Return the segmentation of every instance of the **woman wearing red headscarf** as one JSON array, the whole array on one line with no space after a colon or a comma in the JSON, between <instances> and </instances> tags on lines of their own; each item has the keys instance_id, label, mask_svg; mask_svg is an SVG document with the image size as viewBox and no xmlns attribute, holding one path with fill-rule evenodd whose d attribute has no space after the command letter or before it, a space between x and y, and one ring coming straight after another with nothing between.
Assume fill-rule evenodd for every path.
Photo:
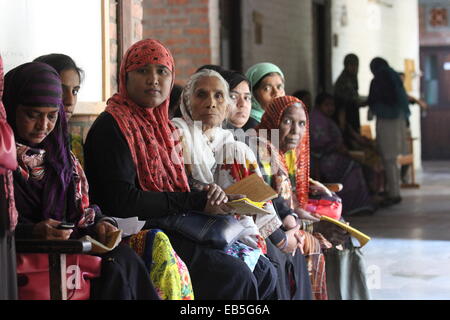
<instances>
[{"instance_id":1,"label":"woman wearing red headscarf","mask_svg":"<svg viewBox=\"0 0 450 320\"><path fill-rule=\"evenodd\" d=\"M298 232L304 237L303 251L307 259L314 298L320 300L327 299L325 268L325 261L322 252L322 248L328 248L332 245L327 241L329 240L335 244L345 241L344 234L340 234L337 229L329 231L330 226L324 229L324 223L318 222L318 218L305 210L311 188L316 192L329 192L325 187L309 178L309 128L306 107L299 99L289 96L275 98L266 110L257 129L258 135L258 159L266 182L274 188L285 201L286 209L281 210L277 207L279 212L283 211L289 213L283 217L283 223L287 230L296 227L299 221L302 229ZM327 238L322 237L323 232ZM296 221L297 216L300 220Z\"/></svg>"},{"instance_id":2,"label":"woman wearing red headscarf","mask_svg":"<svg viewBox=\"0 0 450 320\"><path fill-rule=\"evenodd\" d=\"M175 146L175 128L169 119L168 111L170 91L174 84L175 74L174 61L170 52L157 40L149 39L138 42L128 49L120 66L119 91L108 100L107 108L97 119L89 131L85 146L85 158L86 172L91 185L93 199L103 206L106 214L118 217L127 217L138 216L141 221L164 216L181 214L189 210L205 211L211 213L224 213L229 209L226 205L228 198L224 193L213 185L207 190L195 192L190 190L181 154ZM174 249L188 266L196 299L258 299L256 279L243 261L228 255L223 251L204 247L174 232L167 232Z\"/></svg>"}]
</instances>

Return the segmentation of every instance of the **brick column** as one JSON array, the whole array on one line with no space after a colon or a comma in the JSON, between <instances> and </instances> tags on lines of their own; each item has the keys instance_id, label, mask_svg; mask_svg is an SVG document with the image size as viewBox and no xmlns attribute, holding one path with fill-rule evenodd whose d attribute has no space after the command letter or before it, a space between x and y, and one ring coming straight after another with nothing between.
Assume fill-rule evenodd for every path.
<instances>
[{"instance_id":1,"label":"brick column","mask_svg":"<svg viewBox=\"0 0 450 320\"><path fill-rule=\"evenodd\" d=\"M183 84L192 73L200 66L205 64L209 64L217 60L216 55L212 58L216 45L212 42L216 42L215 36L219 32L211 32L211 28L215 28L210 23L210 15L211 3L217 0L143 0L143 38L156 38L169 48L174 56L176 67L176 83ZM213 12L212 19L217 15L218 17L218 12Z\"/></svg>"}]
</instances>

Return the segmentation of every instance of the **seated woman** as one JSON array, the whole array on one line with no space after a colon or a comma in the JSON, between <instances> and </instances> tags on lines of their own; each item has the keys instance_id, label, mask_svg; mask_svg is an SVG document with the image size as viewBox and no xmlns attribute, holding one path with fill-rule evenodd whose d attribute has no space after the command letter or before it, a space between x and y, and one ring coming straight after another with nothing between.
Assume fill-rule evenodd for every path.
<instances>
[{"instance_id":1,"label":"seated woman","mask_svg":"<svg viewBox=\"0 0 450 320\"><path fill-rule=\"evenodd\" d=\"M262 115L264 114L265 110L270 104L274 98L284 96L285 92L284 88L285 82L284 76L279 67L271 63L258 63L249 68L246 73L246 77L250 80L250 85L253 94L252 101L252 108L250 118L243 128L245 130L256 127L260 123Z\"/></svg>"},{"instance_id":2,"label":"seated woman","mask_svg":"<svg viewBox=\"0 0 450 320\"><path fill-rule=\"evenodd\" d=\"M74 60L70 57L64 54L49 54L38 57L33 62L40 62L48 64L56 70L60 75L63 88L63 103L67 121L69 121L73 114L77 103L78 94L84 74L83 70L77 66ZM83 143L83 138L80 134L71 133L69 134L70 142L70 146L72 151L80 162L82 166L84 166Z\"/></svg>"},{"instance_id":3,"label":"seated woman","mask_svg":"<svg viewBox=\"0 0 450 320\"><path fill-rule=\"evenodd\" d=\"M288 229L293 229L299 222L301 226L300 235L304 237L305 241L303 248L308 263L313 293L316 300L327 299L325 268L325 262L322 249L331 247L329 241L335 245L342 244L347 238L347 233L330 223L319 221L318 217L305 210L310 191L322 193L329 192L326 188L309 179L309 126L305 106L301 101L294 97L286 96L274 99L265 112L257 128L258 136L258 161L266 182L276 190L284 200L285 206L301 219L296 222L292 214L288 216L291 221L285 221L284 225ZM274 137L272 142L272 133L279 132L279 139Z\"/></svg>"},{"instance_id":4,"label":"seated woman","mask_svg":"<svg viewBox=\"0 0 450 320\"><path fill-rule=\"evenodd\" d=\"M339 129L339 137L333 137L334 141L342 141L343 145L339 148L345 155L349 156L361 164L368 188L371 194L378 195L384 190L384 168L381 155L374 140L365 137L355 131L352 126L348 125L344 118L343 124L348 135L347 140L343 131ZM334 120L333 117L335 110L334 96L327 93L322 93L317 96L315 101L316 109L322 111L322 114ZM346 142L351 142L351 146L347 145Z\"/></svg>"},{"instance_id":5,"label":"seated woman","mask_svg":"<svg viewBox=\"0 0 450 320\"><path fill-rule=\"evenodd\" d=\"M311 151L317 159L316 162L321 180L325 182L335 182L343 184L343 190L337 194L342 198L343 208L343 214L349 216L354 214L373 213L376 209L375 203L372 199L360 164L351 158L350 154L344 143L343 137L339 128L330 116L334 113L334 104L331 96L319 96L317 101L316 106L311 114L310 121L311 129L310 133L311 137Z\"/></svg>"},{"instance_id":6,"label":"seated woman","mask_svg":"<svg viewBox=\"0 0 450 320\"><path fill-rule=\"evenodd\" d=\"M90 205L87 182L80 164L68 148L68 138L66 117L62 102L62 89L60 77L52 67L43 63L26 63L8 72L5 77L4 101L6 109L8 122L13 129L17 143L17 157L20 168L14 172L14 186L16 205L20 216L16 231L16 238L34 238L52 240L65 240L71 238L77 238L85 234L89 234L104 243L108 233L117 230L113 220L103 216L97 206ZM129 247L119 246L102 257L101 277L92 282L91 299L158 299L142 261ZM57 228L61 221L75 223L75 229L61 230Z\"/></svg>"},{"instance_id":7,"label":"seated woman","mask_svg":"<svg viewBox=\"0 0 450 320\"><path fill-rule=\"evenodd\" d=\"M146 39L136 43L127 50L121 64L119 82L119 92L110 98L106 110L95 121L88 134L85 145L86 173L91 184L92 197L102 206L108 215L120 217L131 217L136 216L143 220L185 213L190 210L202 211L214 214L229 212L230 208L225 203L230 198L213 186L207 186L204 191L191 191L185 171L181 153L176 150L174 139L177 131L169 119L168 111L170 90L174 82L175 65L172 55L158 40ZM174 249L186 264L189 270L196 299L259 299L257 282L252 272L242 260L228 255L224 251L200 245L178 233L166 231Z\"/></svg>"},{"instance_id":8,"label":"seated woman","mask_svg":"<svg viewBox=\"0 0 450 320\"><path fill-rule=\"evenodd\" d=\"M277 291L278 299L283 300L307 300L312 299L312 292L305 258L302 253L302 239L297 239L295 228L287 231L284 225L275 230L266 240L267 250L267 256L277 268L278 278ZM221 74L228 83L230 87L230 98L234 102L229 112L225 128L231 129L237 141L248 143L248 140L243 130L238 130L246 124L250 116L251 104L251 94L249 81L245 76L238 72L229 70L221 70ZM274 206L279 217L285 225L289 225L290 221L295 213L284 204L284 199L280 197L272 200ZM259 167L256 171L260 172Z\"/></svg>"},{"instance_id":9,"label":"seated woman","mask_svg":"<svg viewBox=\"0 0 450 320\"><path fill-rule=\"evenodd\" d=\"M165 234L156 230L146 230L146 231L125 239L123 243L128 243L138 254L144 261L149 270L150 275L153 284L161 299L170 300L193 299L192 289L186 266L184 264L171 247L170 242ZM51 66L59 73L62 83L64 108L68 122L72 116L77 102L78 94L82 77L84 73L75 63L71 57L63 54L49 54L37 58L33 61L46 63ZM83 138L79 135L71 133L70 138L72 152L76 155L82 166L84 165L83 144ZM175 104L177 99L181 93L182 87L174 85L171 95ZM148 254L151 250L154 254Z\"/></svg>"},{"instance_id":10,"label":"seated woman","mask_svg":"<svg viewBox=\"0 0 450 320\"><path fill-rule=\"evenodd\" d=\"M215 183L220 187L224 189L238 181L254 173L261 175L255 157L250 149L244 143L235 141L231 133L221 127L231 102L229 96L228 85L218 72L211 70L203 70L191 76L182 94L180 109L183 117L172 119L173 123L179 128L181 144L183 148L184 161L187 174L193 183L210 184ZM242 216L238 217L239 222L247 229L229 253L238 256L240 252L245 252L248 257L247 263L255 275L259 283L260 299L275 298L276 271L273 266L261 253L266 253L265 239L277 228L281 225L272 206L272 215L257 216L255 223L251 216Z\"/></svg>"}]
</instances>

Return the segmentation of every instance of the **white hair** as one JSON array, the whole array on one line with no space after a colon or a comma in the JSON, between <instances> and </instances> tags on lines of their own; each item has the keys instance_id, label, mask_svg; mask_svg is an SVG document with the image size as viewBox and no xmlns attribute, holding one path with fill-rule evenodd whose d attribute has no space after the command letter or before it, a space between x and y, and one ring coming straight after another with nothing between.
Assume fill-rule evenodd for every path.
<instances>
[{"instance_id":1,"label":"white hair","mask_svg":"<svg viewBox=\"0 0 450 320\"><path fill-rule=\"evenodd\" d=\"M231 106L233 103L230 97L229 86L228 82L217 72L213 70L207 69L202 69L194 74L190 77L182 92L181 97L180 109L182 113L184 118L187 116L192 120L192 112L191 99L194 93L196 86L197 82L201 79L205 77L216 77L221 83L223 87L224 91L223 93L225 102L224 102L227 106Z\"/></svg>"}]
</instances>

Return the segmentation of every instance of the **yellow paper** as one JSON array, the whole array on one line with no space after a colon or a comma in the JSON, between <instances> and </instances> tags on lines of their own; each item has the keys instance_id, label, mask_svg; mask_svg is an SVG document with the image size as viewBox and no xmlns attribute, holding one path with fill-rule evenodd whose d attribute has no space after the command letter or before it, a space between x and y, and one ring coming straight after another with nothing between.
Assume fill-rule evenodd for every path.
<instances>
[{"instance_id":1,"label":"yellow paper","mask_svg":"<svg viewBox=\"0 0 450 320\"><path fill-rule=\"evenodd\" d=\"M253 174L245 178L232 185L224 190L228 194L240 194L244 195L249 199L256 202L266 202L275 198L278 196L278 193L269 186L261 177L256 174Z\"/></svg>"},{"instance_id":2,"label":"yellow paper","mask_svg":"<svg viewBox=\"0 0 450 320\"><path fill-rule=\"evenodd\" d=\"M254 202L247 198L242 198L240 199L231 201L226 204L236 210L236 214L245 215L249 215L266 214L270 214L270 212L263 209L265 202Z\"/></svg>"},{"instance_id":3,"label":"yellow paper","mask_svg":"<svg viewBox=\"0 0 450 320\"><path fill-rule=\"evenodd\" d=\"M359 241L360 245L360 247L362 247L370 241L371 239L369 236L350 226L335 219L331 218L327 216L321 216L321 220L326 221L333 223L342 228L348 232Z\"/></svg>"},{"instance_id":4,"label":"yellow paper","mask_svg":"<svg viewBox=\"0 0 450 320\"><path fill-rule=\"evenodd\" d=\"M81 238L80 240L85 240L91 242L92 246L90 253L95 253L99 254L108 252L114 249L120 242L122 238L122 230L118 230L113 232L108 233L106 237L106 244L104 244L91 237L87 235Z\"/></svg>"}]
</instances>

